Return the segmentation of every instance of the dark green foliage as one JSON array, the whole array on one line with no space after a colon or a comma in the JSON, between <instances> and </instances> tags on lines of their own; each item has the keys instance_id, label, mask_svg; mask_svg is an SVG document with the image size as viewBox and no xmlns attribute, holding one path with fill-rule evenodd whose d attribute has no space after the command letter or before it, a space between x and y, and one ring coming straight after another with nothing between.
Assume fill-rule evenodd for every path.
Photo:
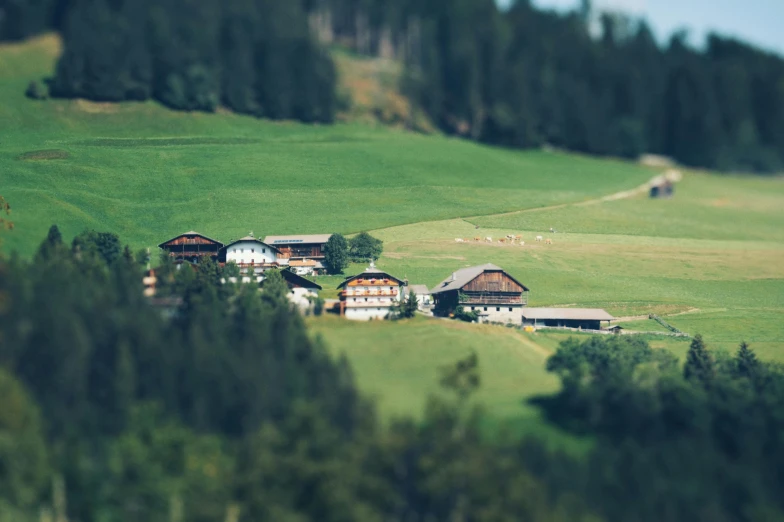
<instances>
[{"instance_id":1,"label":"dark green foliage","mask_svg":"<svg viewBox=\"0 0 784 522\"><path fill-rule=\"evenodd\" d=\"M685 164L729 170L776 172L784 165L782 146L784 125L784 59L728 37L710 36L705 50L689 48L683 34L675 34L667 46L659 46L646 23L615 13L594 17L588 0L569 13L540 10L529 1L518 1L502 11L493 0L469 0L418 2L323 0L305 3L314 14L329 22L331 36L367 55L391 51L409 65L403 88L443 131L490 143L516 147L536 147L546 144L577 151L634 158L645 152L668 155ZM601 34L595 36L590 26L598 20Z\"/></svg>"},{"instance_id":2,"label":"dark green foliage","mask_svg":"<svg viewBox=\"0 0 784 522\"><path fill-rule=\"evenodd\" d=\"M784 400L784 374L778 366L760 363L746 345L733 360L720 357L714 362L700 337L694 339L683 372L671 354L651 348L643 341L621 336L607 339L595 338L582 342L570 338L548 362L548 369L560 375L564 389L555 397L540 401L549 417L568 428L596 436L597 445L590 457L588 471L591 477L586 490L593 505L608 521L707 520L747 520L745 513L776 520L784 515L784 504L778 493L784 485L780 469L784 454L779 442L784 434L784 417L777 412ZM742 374L736 370L747 363L756 368L753 376Z\"/></svg>"},{"instance_id":3,"label":"dark green foliage","mask_svg":"<svg viewBox=\"0 0 784 522\"><path fill-rule=\"evenodd\" d=\"M0 518L24 522L39 520L42 506L52 506L57 520L154 522L236 520L355 522L458 520L477 522L619 522L780 520L784 512L784 370L759 360L744 342L735 356L716 354L707 365L705 343L695 338L685 373L675 356L630 336L614 336L565 341L547 364L563 383L559 394L538 400L546 416L565 428L590 435L592 446L577 460L548 450L545 442L486 435L488 420L473 400L482 380L476 352L441 369L441 392L429 399L422 419L397 419L382 427L371 404L358 395L351 367L344 357L332 358L319 340L313 340L287 299L288 288L279 271L266 272L264 285L221 285L222 270L212 262L176 268L167 257L157 269L159 297L173 299L174 313L154 307L142 293L141 268L127 248L114 247L116 235L84 233L70 250L53 226L34 262L0 261Z\"/></svg>"},{"instance_id":4,"label":"dark green foliage","mask_svg":"<svg viewBox=\"0 0 784 522\"><path fill-rule=\"evenodd\" d=\"M380 239L375 238L366 232L361 232L349 240L350 248L350 256L353 261L358 262L377 260L383 251L383 243Z\"/></svg>"},{"instance_id":5,"label":"dark green foliage","mask_svg":"<svg viewBox=\"0 0 784 522\"><path fill-rule=\"evenodd\" d=\"M310 36L307 17L297 2L234 0L227 1L209 0L200 1L174 0L132 2L125 0L84 0L72 4L63 30L65 49L58 63L51 90L54 96L110 101L155 99L174 109L213 112L221 103L238 112L279 119L289 118L310 122L330 122L334 119L336 77L332 61Z\"/></svg>"},{"instance_id":6,"label":"dark green foliage","mask_svg":"<svg viewBox=\"0 0 784 522\"><path fill-rule=\"evenodd\" d=\"M684 376L688 379L695 379L707 385L715 378L715 372L713 356L709 353L706 347L701 335L697 334L691 342L684 368Z\"/></svg>"},{"instance_id":7,"label":"dark green foliage","mask_svg":"<svg viewBox=\"0 0 784 522\"><path fill-rule=\"evenodd\" d=\"M755 353L750 349L748 344L745 341L740 344L736 357L736 367L737 375L741 377L753 378L757 376L761 367L761 363L757 358Z\"/></svg>"},{"instance_id":8,"label":"dark green foliage","mask_svg":"<svg viewBox=\"0 0 784 522\"><path fill-rule=\"evenodd\" d=\"M28 87L25 92L25 95L29 98L35 100L45 100L48 96L46 88L36 81L33 81L29 83Z\"/></svg>"},{"instance_id":9,"label":"dark green foliage","mask_svg":"<svg viewBox=\"0 0 784 522\"><path fill-rule=\"evenodd\" d=\"M88 257L93 256L98 256L105 263L110 264L120 257L121 251L121 244L117 235L113 233L99 233L93 230L89 230L82 233L74 238L72 245L72 250L77 254ZM52 233L52 229L50 229L50 234ZM47 238L47 242L51 241ZM56 226L52 228L56 229Z\"/></svg>"},{"instance_id":10,"label":"dark green foliage","mask_svg":"<svg viewBox=\"0 0 784 522\"><path fill-rule=\"evenodd\" d=\"M324 250L324 264L327 270L331 274L340 274L349 265L349 245L345 237L340 234L332 234L326 244Z\"/></svg>"},{"instance_id":11,"label":"dark green foliage","mask_svg":"<svg viewBox=\"0 0 784 522\"><path fill-rule=\"evenodd\" d=\"M464 307L458 306L454 312L454 318L458 320L471 323L478 322L479 316L479 312L475 311L467 312Z\"/></svg>"}]
</instances>

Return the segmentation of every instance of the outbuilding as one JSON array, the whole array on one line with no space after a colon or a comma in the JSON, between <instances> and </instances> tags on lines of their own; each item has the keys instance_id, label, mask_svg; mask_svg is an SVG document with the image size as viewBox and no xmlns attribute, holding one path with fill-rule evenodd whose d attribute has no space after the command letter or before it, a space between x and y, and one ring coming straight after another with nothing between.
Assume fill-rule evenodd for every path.
<instances>
[{"instance_id":1,"label":"outbuilding","mask_svg":"<svg viewBox=\"0 0 784 522\"><path fill-rule=\"evenodd\" d=\"M523 320L523 324L536 327L570 328L586 330L602 330L601 323L613 321L614 317L602 309L568 308L525 308L522 313Z\"/></svg>"}]
</instances>

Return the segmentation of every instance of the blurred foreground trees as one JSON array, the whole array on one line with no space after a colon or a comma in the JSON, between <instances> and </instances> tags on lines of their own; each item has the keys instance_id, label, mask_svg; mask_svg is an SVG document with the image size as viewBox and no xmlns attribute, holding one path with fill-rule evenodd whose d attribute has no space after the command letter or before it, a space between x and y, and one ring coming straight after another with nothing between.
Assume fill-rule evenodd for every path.
<instances>
[{"instance_id":1,"label":"blurred foreground trees","mask_svg":"<svg viewBox=\"0 0 784 522\"><path fill-rule=\"evenodd\" d=\"M321 342L309 335L299 314L290 307L281 275L271 272L260 293L257 285L222 285L223 269L211 262L178 268L166 260L157 270L159 293L152 301L142 296L141 265L116 235L86 231L67 245L56 227L51 227L34 260L0 259L0 520L32 521L49 512L59 520L164 522L179 521L403 521L460 520L468 522L564 521L609 522L780 520L784 514L784 372L780 366L760 361L744 343L735 355L712 352L699 337L693 340L684 365L668 351L651 349L644 340L620 336L568 339L548 361L548 369L561 378L561 392L535 400L548 419L565 430L589 437L581 453L561 454L534 437L520 440L482 412L474 397L481 384L480 359L475 353L442 370L441 391L429 398L422 416L379 421L372 402L360 396L348 361L331 356Z\"/></svg>"}]
</instances>

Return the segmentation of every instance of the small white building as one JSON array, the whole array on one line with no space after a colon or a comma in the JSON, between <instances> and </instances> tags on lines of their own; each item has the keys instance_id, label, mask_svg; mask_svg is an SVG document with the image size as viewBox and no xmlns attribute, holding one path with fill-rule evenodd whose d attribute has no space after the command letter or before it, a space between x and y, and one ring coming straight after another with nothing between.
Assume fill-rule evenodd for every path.
<instances>
[{"instance_id":1,"label":"small white building","mask_svg":"<svg viewBox=\"0 0 784 522\"><path fill-rule=\"evenodd\" d=\"M407 299L410 292L414 292L420 309L432 306L432 300L430 292L426 285L409 285L402 288L402 298Z\"/></svg>"},{"instance_id":2,"label":"small white building","mask_svg":"<svg viewBox=\"0 0 784 522\"><path fill-rule=\"evenodd\" d=\"M232 262L238 265L243 272L252 266L256 273L263 273L265 269L276 267L281 264L278 256L279 252L277 248L269 245L250 235L232 242L224 247L223 252L226 264Z\"/></svg>"}]
</instances>

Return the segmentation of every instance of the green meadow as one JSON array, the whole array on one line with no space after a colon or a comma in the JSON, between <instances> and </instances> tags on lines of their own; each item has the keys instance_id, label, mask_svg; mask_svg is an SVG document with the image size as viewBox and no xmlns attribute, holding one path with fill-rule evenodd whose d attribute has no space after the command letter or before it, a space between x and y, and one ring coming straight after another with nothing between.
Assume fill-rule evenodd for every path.
<instances>
[{"instance_id":1,"label":"green meadow","mask_svg":"<svg viewBox=\"0 0 784 522\"><path fill-rule=\"evenodd\" d=\"M77 100L30 101L22 95L28 82L49 75L60 47L55 37L44 37L24 44L0 46L0 193L12 204L15 230L3 235L3 249L30 256L52 223L58 223L67 239L87 228L116 232L135 248L150 247L191 228L225 241L244 235L370 231L386 243L378 266L413 283L432 287L458 268L491 262L501 266L531 288L530 306L602 307L621 319L628 330L645 331L651 345L684 355L689 341L666 336L666 329L646 317L653 312L687 334L703 333L710 347L731 351L744 339L765 359L784 360L784 179L726 176L687 171L672 200L650 200L643 193L627 199L600 201L603 196L638 187L659 172L630 163L551 152L502 150L435 135L422 135L352 121L324 128L227 114L174 113L153 103L98 104ZM527 431L559 437L524 400L557 390L557 380L543 370L546 358L568 334L553 332L522 333L508 328L422 319L398 323L350 323L334 317L308 319L314 335L320 335L335 354L345 354L353 363L360 387L377 398L385 417L421 413L427 394L438 390L439 368L474 350L480 355L484 384L478 398L499 421L513 419ZM474 237L502 238L507 234L523 235L525 247L473 241ZM321 278L328 298L341 278ZM552 246L533 241L538 234L554 240Z\"/></svg>"},{"instance_id":2,"label":"green meadow","mask_svg":"<svg viewBox=\"0 0 784 522\"><path fill-rule=\"evenodd\" d=\"M29 255L51 224L58 223L67 237L87 228L114 231L136 248L153 246L175 235L193 229L225 241L246 235L251 229L256 235L298 233L350 232L460 216L486 214L582 200L638 185L652 176L649 170L621 163L543 153L500 150L445 137L421 135L349 122L327 127L268 121L230 114L177 113L152 103L99 104L76 100L30 101L22 95L29 81L43 78L52 70L58 50L57 38L46 37L21 45L8 45L0 49L0 120L5 131L0 146L0 187L14 208L18 232L6 238L6 247Z\"/></svg>"}]
</instances>

